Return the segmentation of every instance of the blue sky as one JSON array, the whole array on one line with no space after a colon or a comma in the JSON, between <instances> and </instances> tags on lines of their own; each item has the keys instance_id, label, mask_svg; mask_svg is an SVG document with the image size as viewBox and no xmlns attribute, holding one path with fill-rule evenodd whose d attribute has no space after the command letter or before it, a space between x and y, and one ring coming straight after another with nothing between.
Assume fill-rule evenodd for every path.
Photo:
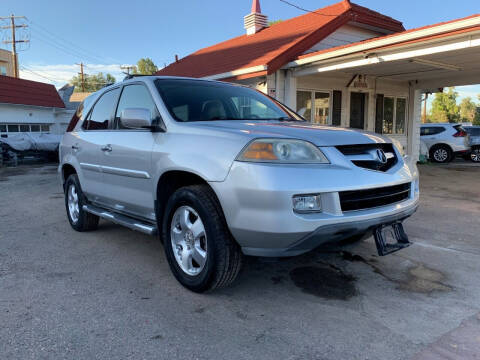
<instances>
[{"instance_id":1,"label":"blue sky","mask_svg":"<svg viewBox=\"0 0 480 360\"><path fill-rule=\"evenodd\" d=\"M1 0L0 5L0 17L12 14L26 16L29 20L31 40L30 49L20 52L20 64L55 81L56 86L70 78L79 68L73 64L82 61L87 64L86 72L94 73L101 71L113 73L117 78L121 78L118 68L120 64L134 64L141 57L151 57L158 66L172 62L176 53L182 57L198 49L244 33L243 18L250 10L251 0L156 0L130 1L84 0L80 1L50 0ZM438 0L404 0L400 1L372 0L354 0L359 4L393 17L403 22L407 29L467 16L480 12L479 0L442 1ZM261 0L262 10L271 20L291 18L303 13L277 0ZM289 0L294 3L312 10L331 4L336 0ZM47 82L48 80L24 71L23 76ZM473 94L480 92L480 87L469 87L465 90ZM457 88L462 94L464 89Z\"/></svg>"}]
</instances>

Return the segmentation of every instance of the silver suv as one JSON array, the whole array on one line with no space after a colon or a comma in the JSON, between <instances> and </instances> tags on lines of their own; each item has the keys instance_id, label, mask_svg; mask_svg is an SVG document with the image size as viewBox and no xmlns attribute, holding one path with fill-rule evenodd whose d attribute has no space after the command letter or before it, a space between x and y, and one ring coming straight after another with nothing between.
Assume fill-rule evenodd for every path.
<instances>
[{"instance_id":1,"label":"silver suv","mask_svg":"<svg viewBox=\"0 0 480 360\"><path fill-rule=\"evenodd\" d=\"M410 245L402 226L402 221L415 212L419 198L418 172L414 161L403 153L401 146L378 134L311 124L277 101L253 89L227 83L192 79L150 76L130 78L93 94L81 104L61 142L59 171L63 182L68 220L76 231L94 230L102 218L148 234L159 234L172 272L182 285L194 291L201 292L230 284L241 269L243 255L274 257L296 256L313 249L324 243L363 238L374 234L378 252L382 256Z\"/></svg>"},{"instance_id":2,"label":"silver suv","mask_svg":"<svg viewBox=\"0 0 480 360\"><path fill-rule=\"evenodd\" d=\"M453 160L457 156L468 156L470 149L468 133L463 128L461 124L449 123L429 123L427 124L422 124L420 130L421 140L428 150L430 160L439 163L447 163Z\"/></svg>"}]
</instances>

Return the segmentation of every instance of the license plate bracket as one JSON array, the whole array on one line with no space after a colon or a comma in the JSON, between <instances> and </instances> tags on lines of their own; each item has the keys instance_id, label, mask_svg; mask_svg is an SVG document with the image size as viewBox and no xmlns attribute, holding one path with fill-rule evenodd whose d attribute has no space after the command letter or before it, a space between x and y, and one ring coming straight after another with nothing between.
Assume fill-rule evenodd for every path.
<instances>
[{"instance_id":1,"label":"license plate bracket","mask_svg":"<svg viewBox=\"0 0 480 360\"><path fill-rule=\"evenodd\" d=\"M374 231L374 237L377 250L379 256L385 256L410 246L411 244L404 230L402 222L391 224L378 227Z\"/></svg>"}]
</instances>

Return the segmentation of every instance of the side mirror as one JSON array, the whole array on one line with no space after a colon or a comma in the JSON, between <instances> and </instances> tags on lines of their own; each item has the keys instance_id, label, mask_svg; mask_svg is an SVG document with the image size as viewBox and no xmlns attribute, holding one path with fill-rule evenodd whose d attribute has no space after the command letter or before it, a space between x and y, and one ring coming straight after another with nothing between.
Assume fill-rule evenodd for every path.
<instances>
[{"instance_id":1,"label":"side mirror","mask_svg":"<svg viewBox=\"0 0 480 360\"><path fill-rule=\"evenodd\" d=\"M152 116L150 110L143 108L125 108L121 113L120 118L120 122L123 127L128 128L136 129L141 128L152 128Z\"/></svg>"}]
</instances>

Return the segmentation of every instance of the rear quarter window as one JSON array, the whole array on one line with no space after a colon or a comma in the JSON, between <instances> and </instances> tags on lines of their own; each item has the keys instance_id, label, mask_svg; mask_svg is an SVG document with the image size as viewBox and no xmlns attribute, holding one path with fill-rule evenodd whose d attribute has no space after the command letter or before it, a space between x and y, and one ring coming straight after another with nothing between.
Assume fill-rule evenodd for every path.
<instances>
[{"instance_id":1,"label":"rear quarter window","mask_svg":"<svg viewBox=\"0 0 480 360\"><path fill-rule=\"evenodd\" d=\"M423 126L425 127L421 127L420 135L423 136L433 135L441 133L445 131L445 127L435 126Z\"/></svg>"}]
</instances>

